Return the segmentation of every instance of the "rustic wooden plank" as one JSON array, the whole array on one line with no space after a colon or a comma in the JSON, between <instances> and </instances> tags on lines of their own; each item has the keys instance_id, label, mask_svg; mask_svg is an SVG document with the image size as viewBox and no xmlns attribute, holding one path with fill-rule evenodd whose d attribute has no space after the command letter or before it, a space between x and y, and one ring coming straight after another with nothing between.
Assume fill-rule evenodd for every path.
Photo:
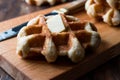
<instances>
[{"instance_id":1,"label":"rustic wooden plank","mask_svg":"<svg viewBox=\"0 0 120 80\"><path fill-rule=\"evenodd\" d=\"M98 66L99 66L104 63L113 58L114 57L115 57L120 54L119 51L120 47L120 43L116 45L105 51L101 53L96 55L96 57L94 54L90 60L89 57L85 59L90 61L80 62L82 63L80 63L76 66L70 70L65 73L62 74L58 76L51 80L60 80L64 78L64 80L69 80L67 79L71 80L75 80L78 78L76 76L78 76L79 77L93 69L94 69ZM75 76L69 76L71 75L75 75Z\"/></svg>"},{"instance_id":2,"label":"rustic wooden plank","mask_svg":"<svg viewBox=\"0 0 120 80\"><path fill-rule=\"evenodd\" d=\"M102 42L99 48L93 53L87 53L90 54L86 56L84 60L77 64L74 64L72 63L68 60L64 61L64 59L58 59L56 63L50 64L45 61L45 59L31 60L23 60L21 59L15 54L16 50L16 38L14 38L4 41L0 43L0 66L4 69L13 77L18 80L22 80L21 79L25 80L29 79L36 80L46 80L51 79L55 80L58 79L67 80L65 79L72 80L78 78L78 76L80 76L102 64L114 57L120 54L119 52L120 46L120 37L118 37L120 34L120 29L118 26L117 28L113 27L101 22L97 22L92 19L86 15L87 14L83 11L76 14L74 15L80 18L82 22L84 20L89 21L95 24L102 38ZM54 8L42 11L41 11L24 16L10 20L0 23L1 28L0 31L6 30L12 26L14 26L22 23L34 17L40 13L45 13L49 12L53 9L58 8L63 6L65 5L63 5ZM69 76L72 75L74 76Z\"/></svg>"},{"instance_id":3,"label":"rustic wooden plank","mask_svg":"<svg viewBox=\"0 0 120 80\"><path fill-rule=\"evenodd\" d=\"M0 66L0 80L15 80L9 76L3 69L2 70Z\"/></svg>"},{"instance_id":4,"label":"rustic wooden plank","mask_svg":"<svg viewBox=\"0 0 120 80\"><path fill-rule=\"evenodd\" d=\"M119 77L120 71L120 65L119 67L120 63L120 55L110 60L106 63L98 67L92 71L83 76L80 77L76 80L120 80L120 75Z\"/></svg>"}]
</instances>

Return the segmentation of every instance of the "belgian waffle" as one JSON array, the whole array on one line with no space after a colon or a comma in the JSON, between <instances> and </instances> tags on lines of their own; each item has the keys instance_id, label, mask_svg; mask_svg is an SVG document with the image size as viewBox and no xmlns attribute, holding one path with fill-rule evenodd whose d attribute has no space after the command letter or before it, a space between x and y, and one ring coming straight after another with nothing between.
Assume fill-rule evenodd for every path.
<instances>
[{"instance_id":1,"label":"belgian waffle","mask_svg":"<svg viewBox=\"0 0 120 80\"><path fill-rule=\"evenodd\" d=\"M68 16L63 14L57 14L61 16L66 29L64 31L60 32L51 32L48 28L46 21L52 17L50 17L46 18L45 16L41 15L35 18L30 21L29 21L28 25L22 28L18 34L17 39L17 54L21 56L23 58L34 57L40 55L46 56L45 57L48 62L55 62L58 56L68 56L68 58L70 58L72 62L78 62L84 58L86 49L95 50L99 45L101 41L101 39L99 33L98 33L96 28L92 23L84 22L80 22L80 20L77 20L79 19L72 16Z\"/></svg>"},{"instance_id":2,"label":"belgian waffle","mask_svg":"<svg viewBox=\"0 0 120 80\"><path fill-rule=\"evenodd\" d=\"M95 18L95 19L99 19L99 18L103 19L104 22L110 25L115 26L119 25L120 23L120 0L87 0L86 5L85 3L85 8L87 12L88 15Z\"/></svg>"},{"instance_id":3,"label":"belgian waffle","mask_svg":"<svg viewBox=\"0 0 120 80\"><path fill-rule=\"evenodd\" d=\"M68 1L66 0L25 0L26 3L33 5L40 6L45 3L47 2L48 3L51 5L55 5L55 3Z\"/></svg>"}]
</instances>

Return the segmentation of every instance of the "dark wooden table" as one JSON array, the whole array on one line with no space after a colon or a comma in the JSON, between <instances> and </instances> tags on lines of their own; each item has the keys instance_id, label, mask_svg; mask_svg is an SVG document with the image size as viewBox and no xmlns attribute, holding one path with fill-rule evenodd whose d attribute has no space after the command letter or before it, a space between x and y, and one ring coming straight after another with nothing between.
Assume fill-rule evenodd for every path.
<instances>
[{"instance_id":1,"label":"dark wooden table","mask_svg":"<svg viewBox=\"0 0 120 80\"><path fill-rule=\"evenodd\" d=\"M2 21L12 18L23 15L28 14L35 11L45 9L51 6L47 5L44 5L40 7L32 6L28 5L23 1L25 0L0 0L0 21ZM79 78L78 80L120 80L120 56L119 56L115 58L102 65L98 67L94 70ZM10 76L1 68L0 69L0 80L15 80Z\"/></svg>"}]
</instances>

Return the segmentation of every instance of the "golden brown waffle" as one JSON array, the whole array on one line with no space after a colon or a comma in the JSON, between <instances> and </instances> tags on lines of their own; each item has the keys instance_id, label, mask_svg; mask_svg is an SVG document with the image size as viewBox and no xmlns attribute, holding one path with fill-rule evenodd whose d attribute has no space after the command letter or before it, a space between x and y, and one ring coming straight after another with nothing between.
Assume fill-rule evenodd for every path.
<instances>
[{"instance_id":1,"label":"golden brown waffle","mask_svg":"<svg viewBox=\"0 0 120 80\"><path fill-rule=\"evenodd\" d=\"M38 6L40 6L45 3L47 2L48 3L51 5L55 5L55 3L68 1L66 0L25 0L26 3Z\"/></svg>"},{"instance_id":2,"label":"golden brown waffle","mask_svg":"<svg viewBox=\"0 0 120 80\"><path fill-rule=\"evenodd\" d=\"M120 0L87 0L86 5L85 3L85 8L87 12L88 15L97 19L102 18L104 22L110 25L115 26L116 26L120 24Z\"/></svg>"},{"instance_id":3,"label":"golden brown waffle","mask_svg":"<svg viewBox=\"0 0 120 80\"><path fill-rule=\"evenodd\" d=\"M93 24L85 22L81 22L76 18L72 16L67 16L63 14L57 14L61 16L63 21L66 28L64 31L58 33L54 32L51 32L48 28L48 27L46 23L47 19L51 18L46 18L42 15L40 15L29 22L27 26L23 27L18 34L17 39L17 54L24 58L30 57L34 57L40 55L44 55L46 59L48 62L52 62L56 61L57 57L60 56L67 56L74 62L78 62L83 59L85 55L85 51L86 49L95 50L99 45L101 41L99 33L98 34L97 30Z\"/></svg>"}]
</instances>

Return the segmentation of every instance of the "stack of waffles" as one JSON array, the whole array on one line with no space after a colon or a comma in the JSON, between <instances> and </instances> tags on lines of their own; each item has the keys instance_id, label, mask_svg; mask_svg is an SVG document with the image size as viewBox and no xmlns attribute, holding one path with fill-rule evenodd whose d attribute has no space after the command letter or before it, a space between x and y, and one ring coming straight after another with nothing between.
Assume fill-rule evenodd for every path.
<instances>
[{"instance_id":1,"label":"stack of waffles","mask_svg":"<svg viewBox=\"0 0 120 80\"><path fill-rule=\"evenodd\" d=\"M97 19L102 18L104 22L110 25L115 26L119 25L120 23L120 0L87 0L86 5L85 3L85 8L88 15Z\"/></svg>"}]
</instances>

